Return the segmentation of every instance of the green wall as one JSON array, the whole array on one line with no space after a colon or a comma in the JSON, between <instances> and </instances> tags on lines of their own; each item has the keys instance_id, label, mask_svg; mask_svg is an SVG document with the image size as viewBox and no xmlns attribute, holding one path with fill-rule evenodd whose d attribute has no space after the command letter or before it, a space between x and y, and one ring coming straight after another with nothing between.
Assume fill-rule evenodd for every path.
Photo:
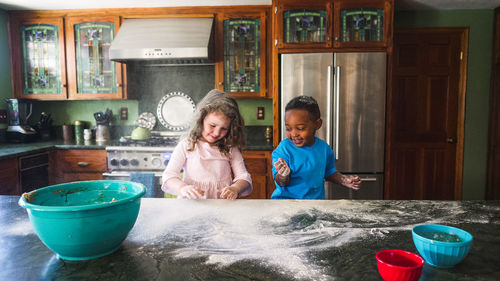
<instances>
[{"instance_id":1,"label":"green wall","mask_svg":"<svg viewBox=\"0 0 500 281\"><path fill-rule=\"evenodd\" d=\"M11 80L10 59L8 39L8 15L4 10L0 9L0 109L6 109L7 105L4 101L5 98L11 97L12 93ZM0 129L7 128L6 124L0 124Z\"/></svg>"},{"instance_id":2,"label":"green wall","mask_svg":"<svg viewBox=\"0 0 500 281\"><path fill-rule=\"evenodd\" d=\"M463 200L485 199L487 157L488 128L491 64L494 10L453 10L451 11L400 11L395 14L395 28L412 27L469 27L469 44L466 97L465 132L463 174Z\"/></svg>"}]
</instances>

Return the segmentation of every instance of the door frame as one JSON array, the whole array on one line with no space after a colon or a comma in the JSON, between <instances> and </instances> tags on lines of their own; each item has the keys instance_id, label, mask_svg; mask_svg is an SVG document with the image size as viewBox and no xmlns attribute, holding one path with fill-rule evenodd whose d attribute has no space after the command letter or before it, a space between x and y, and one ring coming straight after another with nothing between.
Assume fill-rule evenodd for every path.
<instances>
[{"instance_id":1,"label":"door frame","mask_svg":"<svg viewBox=\"0 0 500 281\"><path fill-rule=\"evenodd\" d=\"M454 200L461 200L463 188L463 164L464 142L465 116L465 104L467 77L469 27L425 27L423 28L399 28L394 30L394 34L399 33L421 32L436 33L444 32L449 33L451 32L460 33L460 42L461 54L459 70L458 101L457 107L458 111L457 122L457 137L455 161ZM393 52L389 52L388 75L388 87L387 96L386 119L386 141L385 164L385 172L384 199L390 199L390 190L389 185L391 185L390 178L391 173L390 169L391 149L391 132L392 126L391 122L392 110L393 105L388 102L392 100L392 94L393 56Z\"/></svg>"}]
</instances>

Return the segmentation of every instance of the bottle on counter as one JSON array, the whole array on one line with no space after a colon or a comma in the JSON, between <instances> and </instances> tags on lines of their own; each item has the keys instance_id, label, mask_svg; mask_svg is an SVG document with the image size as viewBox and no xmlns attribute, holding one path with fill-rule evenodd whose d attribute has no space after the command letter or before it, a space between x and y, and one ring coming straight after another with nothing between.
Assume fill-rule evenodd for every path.
<instances>
[{"instance_id":1,"label":"bottle on counter","mask_svg":"<svg viewBox=\"0 0 500 281\"><path fill-rule=\"evenodd\" d=\"M75 141L78 143L82 143L84 140L83 132L84 128L84 124L83 121L75 121L74 125L75 137Z\"/></svg>"}]
</instances>

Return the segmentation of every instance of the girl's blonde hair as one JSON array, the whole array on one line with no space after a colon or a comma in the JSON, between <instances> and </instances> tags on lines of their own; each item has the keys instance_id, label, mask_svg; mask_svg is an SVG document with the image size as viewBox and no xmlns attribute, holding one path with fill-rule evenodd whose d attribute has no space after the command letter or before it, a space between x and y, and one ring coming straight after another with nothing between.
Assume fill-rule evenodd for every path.
<instances>
[{"instance_id":1,"label":"girl's blonde hair","mask_svg":"<svg viewBox=\"0 0 500 281\"><path fill-rule=\"evenodd\" d=\"M189 146L188 151L193 151L196 142L202 137L203 123L206 116L211 113L221 113L231 120L226 136L216 142L215 144L223 155L228 156L231 147L236 147L241 150L245 145L246 140L244 126L244 121L239 111L237 102L231 95L213 88L198 104L195 111L192 124L189 132L187 138L189 142Z\"/></svg>"}]
</instances>

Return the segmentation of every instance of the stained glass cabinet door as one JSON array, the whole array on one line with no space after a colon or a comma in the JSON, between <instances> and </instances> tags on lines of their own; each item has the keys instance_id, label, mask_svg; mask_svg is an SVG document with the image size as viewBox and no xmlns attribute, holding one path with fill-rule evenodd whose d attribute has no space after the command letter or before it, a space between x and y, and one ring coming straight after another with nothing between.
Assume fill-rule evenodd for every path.
<instances>
[{"instance_id":1,"label":"stained glass cabinet door","mask_svg":"<svg viewBox=\"0 0 500 281\"><path fill-rule=\"evenodd\" d=\"M256 13L254 14L234 15L223 17L222 23L223 53L222 58L223 64L223 68L221 80L222 89L226 92L238 97L265 97L266 93L265 82L265 73L266 66L265 59L266 49L265 44L266 42L265 13Z\"/></svg>"},{"instance_id":2,"label":"stained glass cabinet door","mask_svg":"<svg viewBox=\"0 0 500 281\"><path fill-rule=\"evenodd\" d=\"M63 18L48 18L26 19L20 19L12 21L11 43L12 41L12 61L13 85L14 97L20 98L35 99L61 100L67 98L66 83L65 61L63 25Z\"/></svg>"},{"instance_id":3,"label":"stained glass cabinet door","mask_svg":"<svg viewBox=\"0 0 500 281\"><path fill-rule=\"evenodd\" d=\"M70 17L67 22L67 27L68 67L69 95L70 99L123 99L123 92L121 64L114 62L109 59L109 48L114 38L119 26L119 17Z\"/></svg>"}]
</instances>

